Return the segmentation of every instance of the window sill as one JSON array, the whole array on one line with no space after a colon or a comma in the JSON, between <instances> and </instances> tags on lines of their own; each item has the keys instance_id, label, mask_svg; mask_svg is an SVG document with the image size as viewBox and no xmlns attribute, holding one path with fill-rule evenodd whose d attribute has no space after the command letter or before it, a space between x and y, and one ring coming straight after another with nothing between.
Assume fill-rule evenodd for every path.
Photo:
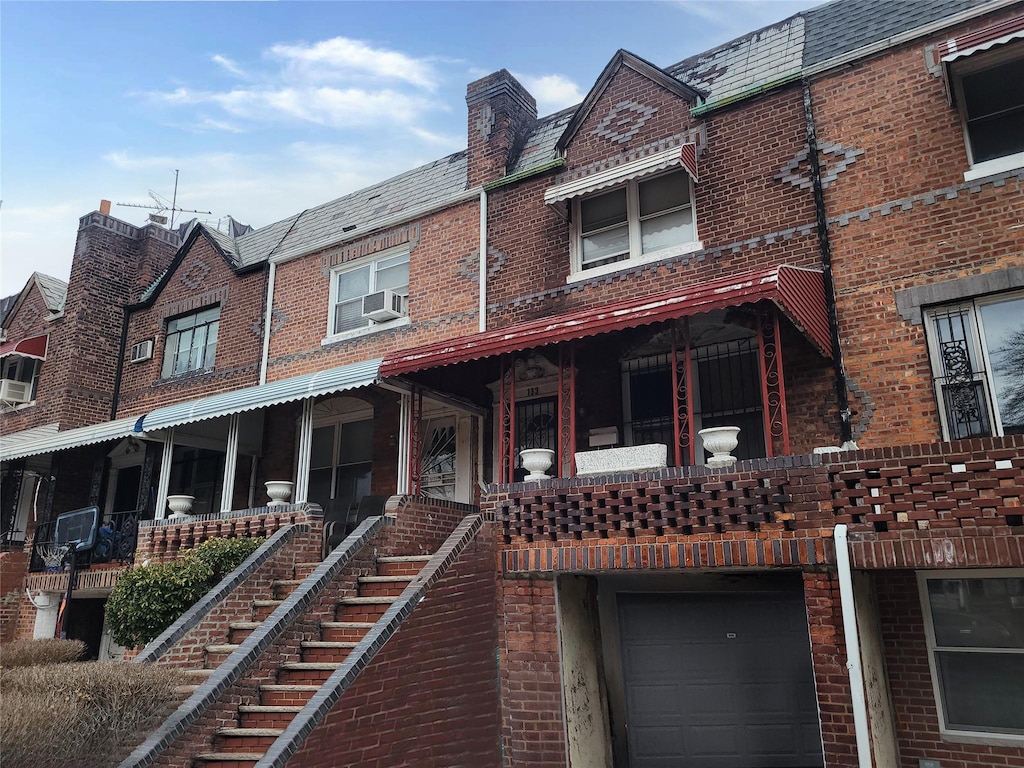
<instances>
[{"instance_id":1,"label":"window sill","mask_svg":"<svg viewBox=\"0 0 1024 768\"><path fill-rule=\"evenodd\" d=\"M374 334L383 331L395 329L410 325L411 319L407 316L383 323L375 323L369 326L350 330L345 332L329 335L321 340L321 346L328 346L333 344Z\"/></svg>"},{"instance_id":2,"label":"window sill","mask_svg":"<svg viewBox=\"0 0 1024 768\"><path fill-rule=\"evenodd\" d=\"M12 405L4 405L0 410L6 413L23 410L35 406L37 401L34 399L28 402Z\"/></svg>"},{"instance_id":3,"label":"window sill","mask_svg":"<svg viewBox=\"0 0 1024 768\"><path fill-rule=\"evenodd\" d=\"M941 732L940 737L942 742L959 744L989 746L1000 746L1021 747L1024 743L1024 736L1009 734L966 732L961 733L947 732Z\"/></svg>"},{"instance_id":4,"label":"window sill","mask_svg":"<svg viewBox=\"0 0 1024 768\"><path fill-rule=\"evenodd\" d=\"M622 271L630 270L643 265L655 263L684 254L699 251L704 247L702 241L694 241L689 243L671 247L635 258L626 259L590 269L573 272L566 279L566 283L570 284Z\"/></svg>"},{"instance_id":5,"label":"window sill","mask_svg":"<svg viewBox=\"0 0 1024 768\"><path fill-rule=\"evenodd\" d=\"M165 377L161 377L157 382L159 384L172 383L196 379L214 374L216 370L212 368L196 371L189 371Z\"/></svg>"},{"instance_id":6,"label":"window sill","mask_svg":"<svg viewBox=\"0 0 1024 768\"><path fill-rule=\"evenodd\" d=\"M976 164L970 169L964 173L964 182L972 181L1000 173L1024 168L1024 152L1022 152Z\"/></svg>"}]
</instances>

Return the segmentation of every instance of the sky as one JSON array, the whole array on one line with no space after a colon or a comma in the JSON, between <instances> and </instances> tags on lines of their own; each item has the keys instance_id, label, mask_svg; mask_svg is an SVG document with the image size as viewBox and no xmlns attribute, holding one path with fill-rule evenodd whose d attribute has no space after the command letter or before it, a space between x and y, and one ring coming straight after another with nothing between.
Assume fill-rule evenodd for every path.
<instances>
[{"instance_id":1,"label":"sky","mask_svg":"<svg viewBox=\"0 0 1024 768\"><path fill-rule=\"evenodd\" d=\"M703 0L422 2L51 2L3 0L0 11L0 297L19 292L34 270L68 280L79 218L110 199L114 217L141 226L154 211L117 204L157 205L152 193L170 203L178 170L177 206L210 213L179 213L177 223L195 217L216 225L228 215L258 228L466 147L465 89L468 82L505 67L536 97L541 117L580 101L619 47L664 67L820 3L815 0Z\"/></svg>"}]
</instances>

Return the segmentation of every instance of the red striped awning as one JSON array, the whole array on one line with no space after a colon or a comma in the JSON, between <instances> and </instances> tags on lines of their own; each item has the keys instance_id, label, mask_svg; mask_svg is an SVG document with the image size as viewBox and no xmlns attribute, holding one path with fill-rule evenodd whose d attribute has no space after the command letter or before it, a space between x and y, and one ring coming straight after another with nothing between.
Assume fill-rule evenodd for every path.
<instances>
[{"instance_id":1,"label":"red striped awning","mask_svg":"<svg viewBox=\"0 0 1024 768\"><path fill-rule=\"evenodd\" d=\"M823 277L820 271L782 265L767 269L721 278L683 289L645 297L625 300L595 308L520 323L503 328L396 352L384 358L379 372L383 379L423 370L660 322L765 300L772 301L825 357L831 357L831 344Z\"/></svg>"},{"instance_id":2,"label":"red striped awning","mask_svg":"<svg viewBox=\"0 0 1024 768\"><path fill-rule=\"evenodd\" d=\"M0 357L15 354L25 357L36 358L34 359L45 360L47 348L48 336L45 334L14 341L7 342L0 345Z\"/></svg>"}]
</instances>

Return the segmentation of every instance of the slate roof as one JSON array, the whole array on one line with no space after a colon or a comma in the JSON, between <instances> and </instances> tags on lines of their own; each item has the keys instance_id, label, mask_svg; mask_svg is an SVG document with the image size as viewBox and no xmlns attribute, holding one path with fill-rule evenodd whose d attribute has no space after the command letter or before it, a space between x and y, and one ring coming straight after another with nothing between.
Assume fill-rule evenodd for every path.
<instances>
[{"instance_id":1,"label":"slate roof","mask_svg":"<svg viewBox=\"0 0 1024 768\"><path fill-rule=\"evenodd\" d=\"M66 300L68 283L59 279L36 271L33 276L37 283L48 309L54 313L63 311Z\"/></svg>"},{"instance_id":2,"label":"slate roof","mask_svg":"<svg viewBox=\"0 0 1024 768\"><path fill-rule=\"evenodd\" d=\"M4 323L7 313L15 304L20 294L14 294L0 299L0 326Z\"/></svg>"},{"instance_id":3,"label":"slate roof","mask_svg":"<svg viewBox=\"0 0 1024 768\"><path fill-rule=\"evenodd\" d=\"M665 68L666 73L707 94L707 105L738 98L754 89L800 75L803 70L870 44L988 2L984 0L833 0ZM368 232L395 215L453 198L466 190L467 174L466 152L459 152L233 239L217 231L213 236L225 252L237 259L238 268L250 267L273 256L284 258L309 253ZM536 169L558 158L556 145L578 105L539 119L510 170L509 175Z\"/></svg>"}]
</instances>

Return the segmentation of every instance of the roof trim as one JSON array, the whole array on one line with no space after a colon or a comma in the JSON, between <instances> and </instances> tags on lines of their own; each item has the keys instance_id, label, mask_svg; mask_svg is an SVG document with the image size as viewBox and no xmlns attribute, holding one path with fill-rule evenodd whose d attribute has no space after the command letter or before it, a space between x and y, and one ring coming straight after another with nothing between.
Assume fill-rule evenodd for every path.
<instances>
[{"instance_id":1,"label":"roof trim","mask_svg":"<svg viewBox=\"0 0 1024 768\"><path fill-rule=\"evenodd\" d=\"M774 303L825 357L831 357L832 350L827 313L823 275L820 271L784 265L709 281L682 289L516 324L503 328L396 352L384 359L380 371L381 378L385 379L419 371L558 343L705 313L709 311L767 300Z\"/></svg>"},{"instance_id":2,"label":"roof trim","mask_svg":"<svg viewBox=\"0 0 1024 768\"><path fill-rule=\"evenodd\" d=\"M694 181L698 181L696 162L696 144L687 143L632 161L606 169L548 188L544 194L544 202L549 205L587 194L629 181L645 177L682 164Z\"/></svg>"},{"instance_id":3,"label":"roof trim","mask_svg":"<svg viewBox=\"0 0 1024 768\"><path fill-rule=\"evenodd\" d=\"M48 334L41 334L16 341L8 342L0 345L0 357L15 354L24 357L45 361L48 344Z\"/></svg>"},{"instance_id":4,"label":"roof trim","mask_svg":"<svg viewBox=\"0 0 1024 768\"><path fill-rule=\"evenodd\" d=\"M159 408L147 414L139 420L139 430L149 432L308 398L357 388L376 383L379 379L380 357L335 368L224 393L200 399Z\"/></svg>"},{"instance_id":5,"label":"roof trim","mask_svg":"<svg viewBox=\"0 0 1024 768\"><path fill-rule=\"evenodd\" d=\"M134 417L117 420L54 433L30 440L16 441L14 446L9 444L9 438L5 438L0 449L0 460L4 461L60 451L132 436L139 436L135 429L138 420Z\"/></svg>"},{"instance_id":6,"label":"roof trim","mask_svg":"<svg viewBox=\"0 0 1024 768\"><path fill-rule=\"evenodd\" d=\"M678 80L662 69L640 57L620 48L605 67L583 101L578 107L555 145L556 151L563 152L594 108L615 75L622 66L626 66L688 102L694 103L705 96L702 92Z\"/></svg>"}]
</instances>

